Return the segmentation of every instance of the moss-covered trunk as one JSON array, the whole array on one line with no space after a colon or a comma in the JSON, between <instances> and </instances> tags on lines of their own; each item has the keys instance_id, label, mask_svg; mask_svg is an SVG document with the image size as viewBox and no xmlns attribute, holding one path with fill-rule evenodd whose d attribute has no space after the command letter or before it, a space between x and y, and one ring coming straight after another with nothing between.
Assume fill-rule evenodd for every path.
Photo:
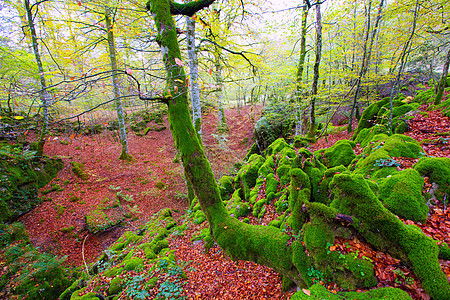
<instances>
[{"instance_id":1,"label":"moss-covered trunk","mask_svg":"<svg viewBox=\"0 0 450 300\"><path fill-rule=\"evenodd\" d=\"M276 228L264 226L253 226L243 223L229 216L222 202L217 184L212 170L190 118L186 84L185 86L186 77L181 60L181 55L177 38L176 27L170 12L170 2L166 0L150 0L149 6L157 28L157 40L160 46L167 75L167 85L164 94L167 99L170 127L176 146L180 152L186 178L191 184L210 225L211 232L218 244L233 258L253 261L271 267L280 273L290 277L300 285L304 284L292 262L292 251L288 244L289 236Z\"/></svg>"}]
</instances>

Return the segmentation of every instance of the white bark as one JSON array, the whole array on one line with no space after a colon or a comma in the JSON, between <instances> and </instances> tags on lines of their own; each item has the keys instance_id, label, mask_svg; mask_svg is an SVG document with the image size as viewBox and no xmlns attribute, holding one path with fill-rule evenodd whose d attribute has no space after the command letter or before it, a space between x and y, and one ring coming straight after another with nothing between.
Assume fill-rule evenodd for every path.
<instances>
[{"instance_id":1,"label":"white bark","mask_svg":"<svg viewBox=\"0 0 450 300\"><path fill-rule=\"evenodd\" d=\"M195 41L195 20L189 17L186 17L187 29L187 47L189 59L190 77L191 100L192 104L192 111L193 123L194 127L200 138L202 133L201 114L201 108L199 88L198 79L198 61L196 52Z\"/></svg>"}]
</instances>

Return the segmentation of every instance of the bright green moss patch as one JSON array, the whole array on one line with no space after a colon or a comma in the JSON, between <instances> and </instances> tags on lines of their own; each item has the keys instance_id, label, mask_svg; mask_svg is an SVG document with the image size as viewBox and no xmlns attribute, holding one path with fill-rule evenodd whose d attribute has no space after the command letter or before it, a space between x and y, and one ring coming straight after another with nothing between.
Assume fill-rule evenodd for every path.
<instances>
[{"instance_id":1,"label":"bright green moss patch","mask_svg":"<svg viewBox=\"0 0 450 300\"><path fill-rule=\"evenodd\" d=\"M420 175L429 177L429 182L434 182L439 184L439 190L448 195L450 195L450 158L446 157L439 158L431 157L423 157L414 165L414 169L418 171Z\"/></svg>"},{"instance_id":2,"label":"bright green moss patch","mask_svg":"<svg viewBox=\"0 0 450 300\"><path fill-rule=\"evenodd\" d=\"M239 195L240 190L236 190L233 194L231 198L227 203L226 207L229 212L230 216L238 218L239 217L243 217L247 216L250 212L251 210L248 204L248 203L242 201Z\"/></svg>"},{"instance_id":3,"label":"bright green moss patch","mask_svg":"<svg viewBox=\"0 0 450 300\"><path fill-rule=\"evenodd\" d=\"M328 168L335 167L341 165L348 166L350 163L356 156L353 149L356 145L355 142L347 140L340 140L335 143L332 147L324 149L319 150L314 152L314 155L318 156L321 162Z\"/></svg>"},{"instance_id":4,"label":"bright green moss patch","mask_svg":"<svg viewBox=\"0 0 450 300\"><path fill-rule=\"evenodd\" d=\"M392 288L381 288L372 290L365 292L345 292L333 293L329 291L323 286L319 284L315 284L309 288L306 293L302 290L294 294L291 298L293 300L310 300L314 299L327 300L342 300L346 299L359 300L364 300L368 299L373 300L412 300L408 293L400 289Z\"/></svg>"},{"instance_id":5,"label":"bright green moss patch","mask_svg":"<svg viewBox=\"0 0 450 300\"><path fill-rule=\"evenodd\" d=\"M426 221L429 208L424 202L424 198L422 195L422 191L424 180L419 174L418 172L412 169L407 169L386 179L383 184L381 184L379 191L379 199L384 203L382 204L392 212L400 217L418 222L424 222Z\"/></svg>"},{"instance_id":6,"label":"bright green moss patch","mask_svg":"<svg viewBox=\"0 0 450 300\"><path fill-rule=\"evenodd\" d=\"M412 264L415 274L422 280L422 284L425 290L435 299L450 299L450 288L445 275L440 268L438 257L439 252L436 244L433 240L422 233L421 230L414 226L407 226L385 208L377 198L370 188L365 179L360 175L336 174L330 184L335 195L334 206L341 213L354 216L357 221L353 225L367 240L377 247L383 247L380 244L384 239L391 244L384 249L396 256L401 256L406 255L408 261ZM376 237L381 235L381 240Z\"/></svg>"},{"instance_id":7,"label":"bright green moss patch","mask_svg":"<svg viewBox=\"0 0 450 300\"><path fill-rule=\"evenodd\" d=\"M248 200L250 195L250 190L255 186L258 175L258 171L265 161L265 160L261 155L253 154L249 159L247 163L240 169L236 177L239 185L242 189L244 195L244 199Z\"/></svg>"}]
</instances>

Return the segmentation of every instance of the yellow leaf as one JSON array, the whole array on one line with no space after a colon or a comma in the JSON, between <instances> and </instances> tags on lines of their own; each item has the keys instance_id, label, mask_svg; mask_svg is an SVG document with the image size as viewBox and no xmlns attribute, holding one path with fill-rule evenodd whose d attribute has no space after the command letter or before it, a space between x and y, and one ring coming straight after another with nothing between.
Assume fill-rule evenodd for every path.
<instances>
[{"instance_id":1,"label":"yellow leaf","mask_svg":"<svg viewBox=\"0 0 450 300\"><path fill-rule=\"evenodd\" d=\"M25 118L22 116L14 116L14 119L19 120L21 120Z\"/></svg>"}]
</instances>

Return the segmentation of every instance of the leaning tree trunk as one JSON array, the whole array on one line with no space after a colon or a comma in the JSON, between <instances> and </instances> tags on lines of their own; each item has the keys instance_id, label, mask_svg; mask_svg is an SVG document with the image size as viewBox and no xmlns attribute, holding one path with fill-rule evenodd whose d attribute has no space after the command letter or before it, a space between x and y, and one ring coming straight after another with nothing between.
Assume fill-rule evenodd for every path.
<instances>
[{"instance_id":1,"label":"leaning tree trunk","mask_svg":"<svg viewBox=\"0 0 450 300\"><path fill-rule=\"evenodd\" d=\"M114 38L112 22L111 21L111 8L107 7L105 9L105 17L107 36L108 46L110 61L112 72L112 79L115 102L116 110L118 119L119 129L119 134L120 142L122 146L120 158L118 159L127 160L131 159L128 148L128 144L126 131L126 127L124 113L122 103L120 97L120 90L119 77L117 71L118 70Z\"/></svg>"},{"instance_id":2,"label":"leaning tree trunk","mask_svg":"<svg viewBox=\"0 0 450 300\"><path fill-rule=\"evenodd\" d=\"M444 88L446 83L448 72L450 60L450 48L449 51L447 53L446 59L444 64L441 78L437 91L437 93L434 102L435 105L439 105L441 102L443 95Z\"/></svg>"},{"instance_id":3,"label":"leaning tree trunk","mask_svg":"<svg viewBox=\"0 0 450 300\"><path fill-rule=\"evenodd\" d=\"M49 93L48 94L42 61L38 45L38 41L33 19L33 15L31 9L29 0L25 0L24 3L26 11L27 16L28 26L30 30L31 36L32 46L36 61L38 67L41 91L40 89L40 97L42 105L43 111L43 122L41 132L38 140L37 147L37 155L42 156L45 142L45 138L47 133L49 120L49 108L52 104L52 99Z\"/></svg>"},{"instance_id":4,"label":"leaning tree trunk","mask_svg":"<svg viewBox=\"0 0 450 300\"><path fill-rule=\"evenodd\" d=\"M358 97L360 92L362 79L364 76L366 69L366 59L368 51L367 50L367 43L369 38L371 6L372 2L373 1L369 0L368 8L366 12L366 19L364 39L363 46L363 55L360 69L356 83L356 88L353 100L353 102L348 124L347 131L350 133L352 130L353 118L357 104Z\"/></svg>"},{"instance_id":5,"label":"leaning tree trunk","mask_svg":"<svg viewBox=\"0 0 450 300\"><path fill-rule=\"evenodd\" d=\"M309 8L305 0L303 4L302 19L301 39L300 48L300 55L296 79L297 104L296 113L296 131L295 135L303 134L305 133L302 127L302 122L303 110L300 106L302 99L302 94L303 90L302 85L302 78L306 53L306 45L307 23L307 19Z\"/></svg>"},{"instance_id":6,"label":"leaning tree trunk","mask_svg":"<svg viewBox=\"0 0 450 300\"><path fill-rule=\"evenodd\" d=\"M198 77L198 60L196 52L195 39L195 19L186 16L187 30L187 47L189 59L190 77L191 100L192 106L192 115L194 127L201 140L202 131L201 108L200 95L199 90Z\"/></svg>"},{"instance_id":7,"label":"leaning tree trunk","mask_svg":"<svg viewBox=\"0 0 450 300\"><path fill-rule=\"evenodd\" d=\"M310 110L310 121L308 133L308 137L313 138L315 137L316 124L315 123L315 102L318 89L319 71L320 62L321 58L322 40L322 27L321 20L320 3L316 7L316 51L314 69L314 73L311 93Z\"/></svg>"},{"instance_id":8,"label":"leaning tree trunk","mask_svg":"<svg viewBox=\"0 0 450 300\"><path fill-rule=\"evenodd\" d=\"M406 63L406 55L410 46L413 37L415 33L417 17L418 14L419 0L417 0L415 6L413 21L411 32L411 33L403 49L400 60L401 60L400 66L394 83L390 94L390 110L389 125L389 129L392 130L393 107L393 99L397 91L398 86L403 69Z\"/></svg>"},{"instance_id":9,"label":"leaning tree trunk","mask_svg":"<svg viewBox=\"0 0 450 300\"><path fill-rule=\"evenodd\" d=\"M277 228L266 226L254 226L243 223L229 215L223 203L210 165L205 154L200 140L195 130L190 117L187 93L187 89L184 84L186 77L182 64L176 63L181 57L174 20L170 14L171 3L167 0L149 0L149 8L155 21L157 29L157 40L160 46L167 77L166 82L166 90L164 94L167 98L170 128L177 148L179 149L187 180L192 184L196 195L209 224L212 235L219 245L233 258L253 261L271 267L278 272L292 279L300 286L306 286L304 277L302 278L292 260L293 253L291 247L287 247L290 237ZM203 6L207 1L201 1L189 2L188 4ZM189 14L189 6L185 9L179 9L185 13ZM302 249L299 253L304 253Z\"/></svg>"}]
</instances>

